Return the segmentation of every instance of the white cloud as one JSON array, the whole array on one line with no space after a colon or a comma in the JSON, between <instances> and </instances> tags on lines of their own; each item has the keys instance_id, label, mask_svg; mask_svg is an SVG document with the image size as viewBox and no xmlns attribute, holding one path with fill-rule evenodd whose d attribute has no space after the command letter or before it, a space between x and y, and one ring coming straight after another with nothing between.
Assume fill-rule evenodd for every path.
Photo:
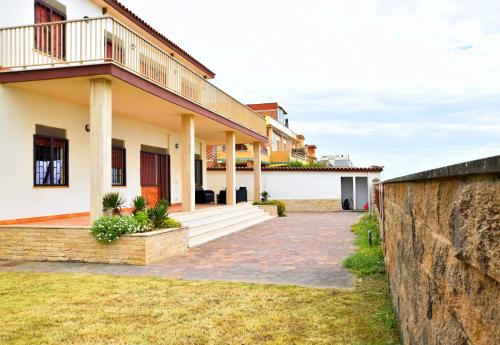
<instances>
[{"instance_id":1,"label":"white cloud","mask_svg":"<svg viewBox=\"0 0 500 345\"><path fill-rule=\"evenodd\" d=\"M301 133L313 133L316 135L326 134L349 135L358 137L369 136L402 137L415 135L419 133L424 133L428 136L434 133L439 135L445 132L453 135L462 133L471 134L498 134L500 138L500 121L492 124L488 123L483 124L469 123L388 123L361 121L354 122L336 121L294 121L293 128L299 128Z\"/></svg>"},{"instance_id":2,"label":"white cloud","mask_svg":"<svg viewBox=\"0 0 500 345\"><path fill-rule=\"evenodd\" d=\"M383 164L394 173L411 173L419 169L439 166L451 161L441 157L453 157L460 161L500 152L499 145L491 145L493 138L499 134L500 54L500 0L434 0L412 1L388 0L317 0L313 1L291 0L256 0L249 2L192 0L168 2L121 0L156 28L216 72L217 76L214 83L242 102L265 102L271 99L278 101L289 111L292 127L300 129L308 137L322 144L318 149L324 154L350 149L360 164ZM368 148L355 151L356 143L379 134L376 153ZM346 138L341 144L334 139L335 135L350 133L353 139ZM418 145L415 137L425 141L426 145Z\"/></svg>"}]
</instances>

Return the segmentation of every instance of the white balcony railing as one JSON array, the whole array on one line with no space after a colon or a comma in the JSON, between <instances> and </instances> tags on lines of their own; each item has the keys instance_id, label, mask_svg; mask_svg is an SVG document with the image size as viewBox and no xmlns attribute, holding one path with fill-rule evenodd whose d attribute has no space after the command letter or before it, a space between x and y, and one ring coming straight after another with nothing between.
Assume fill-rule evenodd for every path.
<instances>
[{"instance_id":1,"label":"white balcony railing","mask_svg":"<svg viewBox=\"0 0 500 345\"><path fill-rule=\"evenodd\" d=\"M111 17L100 17L4 28L0 29L0 71L35 68L49 68L59 66L70 66L108 62L112 62L161 86L264 136L266 132L265 120L243 104L239 102L172 57L167 53L135 32Z\"/></svg>"},{"instance_id":2,"label":"white balcony railing","mask_svg":"<svg viewBox=\"0 0 500 345\"><path fill-rule=\"evenodd\" d=\"M307 161L307 157L305 153L299 152L295 152L292 150L290 154L291 158L298 161L303 161L303 162Z\"/></svg>"}]
</instances>

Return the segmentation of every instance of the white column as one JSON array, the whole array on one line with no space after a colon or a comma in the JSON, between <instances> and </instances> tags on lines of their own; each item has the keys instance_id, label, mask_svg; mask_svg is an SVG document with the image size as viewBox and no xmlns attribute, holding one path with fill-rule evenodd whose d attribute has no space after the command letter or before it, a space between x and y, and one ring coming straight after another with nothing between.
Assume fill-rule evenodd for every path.
<instances>
[{"instance_id":1,"label":"white column","mask_svg":"<svg viewBox=\"0 0 500 345\"><path fill-rule=\"evenodd\" d=\"M353 208L353 210L356 210L357 209L356 192L356 177L353 176L353 205L354 203Z\"/></svg>"},{"instance_id":2,"label":"white column","mask_svg":"<svg viewBox=\"0 0 500 345\"><path fill-rule=\"evenodd\" d=\"M195 137L194 116L189 114L184 114L182 117L182 144L181 148L182 154L182 208L184 212L191 212L195 210L195 171L194 167L195 149Z\"/></svg>"},{"instance_id":3,"label":"white column","mask_svg":"<svg viewBox=\"0 0 500 345\"><path fill-rule=\"evenodd\" d=\"M236 164L235 160L236 156L235 147L235 135L234 131L227 131L226 134L226 205L236 205L236 194L235 190L236 186Z\"/></svg>"},{"instance_id":4,"label":"white column","mask_svg":"<svg viewBox=\"0 0 500 345\"><path fill-rule=\"evenodd\" d=\"M90 81L90 218L92 222L103 214L103 196L111 190L111 164L112 113L112 98L111 81L104 79L94 79Z\"/></svg>"},{"instance_id":5,"label":"white column","mask_svg":"<svg viewBox=\"0 0 500 345\"><path fill-rule=\"evenodd\" d=\"M254 201L260 201L261 185L261 143L259 142L254 142L253 145L254 161L253 159L254 181Z\"/></svg>"},{"instance_id":6,"label":"white column","mask_svg":"<svg viewBox=\"0 0 500 345\"><path fill-rule=\"evenodd\" d=\"M206 144L205 142L201 142L201 152L200 152L202 160L202 172L203 170L202 179L202 185L204 189L207 189L207 180L208 176L207 171L207 149Z\"/></svg>"}]
</instances>

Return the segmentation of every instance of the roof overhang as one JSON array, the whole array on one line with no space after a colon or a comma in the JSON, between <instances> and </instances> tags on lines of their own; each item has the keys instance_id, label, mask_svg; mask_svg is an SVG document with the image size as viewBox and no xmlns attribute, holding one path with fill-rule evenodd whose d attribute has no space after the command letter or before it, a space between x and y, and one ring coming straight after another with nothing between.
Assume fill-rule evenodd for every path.
<instances>
[{"instance_id":1,"label":"roof overhang","mask_svg":"<svg viewBox=\"0 0 500 345\"><path fill-rule=\"evenodd\" d=\"M148 93L185 109L190 113L197 114L226 126L228 130L232 129L243 134L248 138L265 143L268 143L268 138L254 131L200 105L158 85L112 63L101 64L66 67L61 67L4 72L0 72L0 83L5 84L11 84L27 82L71 78L86 77L111 76L125 83L136 87Z\"/></svg>"}]
</instances>

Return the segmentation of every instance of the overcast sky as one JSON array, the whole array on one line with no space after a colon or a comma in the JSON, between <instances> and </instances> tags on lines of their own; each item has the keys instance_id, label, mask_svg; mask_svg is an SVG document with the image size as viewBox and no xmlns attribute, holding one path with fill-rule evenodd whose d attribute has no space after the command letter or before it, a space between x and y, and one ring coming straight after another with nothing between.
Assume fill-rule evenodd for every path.
<instances>
[{"instance_id":1,"label":"overcast sky","mask_svg":"<svg viewBox=\"0 0 500 345\"><path fill-rule=\"evenodd\" d=\"M289 112L290 126L296 133L305 134L306 142L318 145L318 155L347 153L356 166L385 165L384 179L450 164L500 154L500 0L445 0L419 1L389 0L370 1L354 0L265 0L244 1L224 0L184 0L180 1L122 0L124 4L216 73L215 84L244 103L276 101Z\"/></svg>"}]
</instances>

